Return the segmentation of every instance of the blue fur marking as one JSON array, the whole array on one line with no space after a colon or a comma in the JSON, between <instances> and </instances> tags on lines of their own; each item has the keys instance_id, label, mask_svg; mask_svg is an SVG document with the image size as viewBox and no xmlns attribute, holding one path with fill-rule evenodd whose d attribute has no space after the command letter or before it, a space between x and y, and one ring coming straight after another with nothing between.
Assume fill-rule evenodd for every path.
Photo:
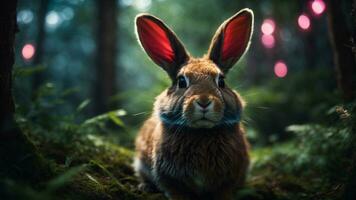
<instances>
[{"instance_id":1,"label":"blue fur marking","mask_svg":"<svg viewBox=\"0 0 356 200\"><path fill-rule=\"evenodd\" d=\"M220 125L225 125L223 124L229 125L233 125L240 122L241 118L241 110L238 110L234 112L230 112L226 109L225 108L224 116L219 124Z\"/></svg>"},{"instance_id":2,"label":"blue fur marking","mask_svg":"<svg viewBox=\"0 0 356 200\"><path fill-rule=\"evenodd\" d=\"M166 113L162 112L164 113L160 113L160 118L162 122L168 125L172 125L185 126L186 124L184 119L181 119L181 115L179 113L175 114L170 114Z\"/></svg>"},{"instance_id":3,"label":"blue fur marking","mask_svg":"<svg viewBox=\"0 0 356 200\"><path fill-rule=\"evenodd\" d=\"M239 123L241 119L240 115L237 115L229 117L224 117L219 124L219 125L222 124L220 125L227 124L234 124Z\"/></svg>"},{"instance_id":4,"label":"blue fur marking","mask_svg":"<svg viewBox=\"0 0 356 200\"><path fill-rule=\"evenodd\" d=\"M163 112L161 113L160 114L160 118L163 123L167 125L182 126L187 126L186 119L183 119L181 113L171 114ZM221 120L216 126L231 126L236 124L240 122L241 118L241 111L239 110L235 112L232 113L226 110L225 110L223 118Z\"/></svg>"}]
</instances>

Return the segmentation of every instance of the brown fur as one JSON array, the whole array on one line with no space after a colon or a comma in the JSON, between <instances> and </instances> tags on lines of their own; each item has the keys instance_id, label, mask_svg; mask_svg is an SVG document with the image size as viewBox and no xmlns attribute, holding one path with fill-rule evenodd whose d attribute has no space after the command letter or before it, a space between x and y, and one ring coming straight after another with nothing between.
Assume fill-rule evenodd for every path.
<instances>
[{"instance_id":1,"label":"brown fur","mask_svg":"<svg viewBox=\"0 0 356 200\"><path fill-rule=\"evenodd\" d=\"M143 161L146 168L153 170L153 175L148 174L141 170L140 175L145 183L150 183L154 182L173 199L181 197L177 199L203 199L203 197L215 197L211 199L221 199L221 197L231 198L232 192L244 183L249 162L248 155L248 144L245 138L242 128L238 124L234 129L211 130L207 130L203 133L194 131L175 133L176 130L171 130L163 126L160 121L152 117L144 125L136 141L136 145L139 159ZM156 131L152 132L144 130L144 128L152 128ZM156 121L156 127L146 127L151 126L153 121Z\"/></svg>"},{"instance_id":2,"label":"brown fur","mask_svg":"<svg viewBox=\"0 0 356 200\"><path fill-rule=\"evenodd\" d=\"M198 59L189 57L188 61L180 66L172 66L176 68L168 72L172 78L173 82L172 86L160 94L156 99L152 116L145 122L140 131L136 140L136 157L134 165L136 173L142 179L141 188L151 190L157 189L163 191L170 199L231 199L233 192L244 183L249 163L248 151L249 147L239 118L243 108L244 102L238 93L227 87L218 87L216 80L224 73L217 64L207 56ZM175 78L183 75L189 82L189 86L185 88L178 88ZM205 114L203 107L199 107L197 103L209 105ZM173 32L169 32L170 37L174 37ZM159 21L163 27L163 22ZM189 55L187 52L182 54Z\"/></svg>"}]
</instances>

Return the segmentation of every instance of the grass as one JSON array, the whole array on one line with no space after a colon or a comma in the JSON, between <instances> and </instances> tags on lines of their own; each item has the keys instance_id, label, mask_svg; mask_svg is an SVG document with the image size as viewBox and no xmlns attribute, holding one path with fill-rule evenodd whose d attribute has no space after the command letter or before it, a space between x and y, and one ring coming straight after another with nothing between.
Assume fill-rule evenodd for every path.
<instances>
[{"instance_id":1,"label":"grass","mask_svg":"<svg viewBox=\"0 0 356 200\"><path fill-rule=\"evenodd\" d=\"M33 186L25 185L9 180L4 180L0 183L5 189L5 194L13 199L124 199L132 200L149 199L165 199L164 195L159 193L152 194L140 192L137 188L138 182L131 167L133 155L133 151L124 148L105 140L105 137L95 136L97 137L90 137L75 148L65 145L57 143L48 143L40 146L39 150L49 162L57 175L51 180L39 183ZM290 161L295 160L299 152L295 146L295 142L291 142L271 147L258 148L251 151L252 165L246 186L236 194L236 199L254 199L258 200L267 199L336 199L340 198L342 186L335 185L334 187L323 187L322 179L318 176L321 174L311 174L307 177L302 174L293 173L287 168L291 165Z\"/></svg>"}]
</instances>

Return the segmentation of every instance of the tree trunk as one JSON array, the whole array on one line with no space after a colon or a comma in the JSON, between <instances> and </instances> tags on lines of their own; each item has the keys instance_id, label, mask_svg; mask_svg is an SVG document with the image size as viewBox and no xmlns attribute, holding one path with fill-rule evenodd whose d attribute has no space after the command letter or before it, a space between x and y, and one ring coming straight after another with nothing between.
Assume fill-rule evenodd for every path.
<instances>
[{"instance_id":1,"label":"tree trunk","mask_svg":"<svg viewBox=\"0 0 356 200\"><path fill-rule=\"evenodd\" d=\"M45 19L48 9L48 5L49 1L47 0L40 0L39 11L37 18L37 22L38 32L36 39L36 52L34 56L32 64L36 66L40 64L43 64L43 55L45 36ZM33 84L32 88L35 89L39 87L44 81L45 74L42 70L41 72L38 72L34 75Z\"/></svg>"},{"instance_id":2,"label":"tree trunk","mask_svg":"<svg viewBox=\"0 0 356 200\"><path fill-rule=\"evenodd\" d=\"M351 156L350 158L351 160L351 164L349 169L350 173L350 174L346 183L344 192L343 199L348 200L352 200L356 199L356 190L355 192L356 184L356 144L355 146L356 138L356 120L353 124L351 131L354 134L351 141L350 140L351 144L354 144L352 149L351 147L349 152ZM356 63L356 0L353 0L352 18L353 22L352 20L353 28L352 26L353 31L352 38L352 51L354 55L354 59ZM356 113L356 108L350 112L352 113Z\"/></svg>"},{"instance_id":3,"label":"tree trunk","mask_svg":"<svg viewBox=\"0 0 356 200\"><path fill-rule=\"evenodd\" d=\"M353 29L353 35L352 46L352 50L354 55L354 59L356 63L356 0L354 0L353 3L353 7L352 11L353 23L352 21L353 27L352 27Z\"/></svg>"},{"instance_id":4,"label":"tree trunk","mask_svg":"<svg viewBox=\"0 0 356 200\"><path fill-rule=\"evenodd\" d=\"M97 42L97 56L96 73L96 77L95 88L96 88L94 100L95 112L97 114L107 111L115 105L109 103L110 97L117 93L116 88L116 66L117 44L116 36L117 30L117 7L116 0L97 0L98 12Z\"/></svg>"},{"instance_id":5,"label":"tree trunk","mask_svg":"<svg viewBox=\"0 0 356 200\"><path fill-rule=\"evenodd\" d=\"M13 0L11 1L1 1L0 6L0 103L0 179L6 177L16 179L21 179L26 181L30 180L35 181L44 176L50 171L45 167L43 159L37 153L33 145L17 126L14 117L14 104L12 96L12 70L14 62L14 45L15 33L17 32L16 15L16 9L17 1Z\"/></svg>"},{"instance_id":6,"label":"tree trunk","mask_svg":"<svg viewBox=\"0 0 356 200\"><path fill-rule=\"evenodd\" d=\"M352 46L351 41L352 37L347 27L345 16L343 14L342 8L339 1L335 0L327 0L328 10L328 20L330 40L334 51L334 60L336 73L337 77L338 85L341 90L344 100L349 101L353 100L355 96L355 79L356 65L354 55L352 51Z\"/></svg>"},{"instance_id":7,"label":"tree trunk","mask_svg":"<svg viewBox=\"0 0 356 200\"><path fill-rule=\"evenodd\" d=\"M350 170L351 173L348 178L345 188L343 199L348 200L352 200L356 199L356 192L354 188L356 188L356 144L355 146L356 138L356 120L353 124L351 131L354 135L353 134L353 139L351 142L353 145L354 143L353 148L350 149L350 155L352 155L351 160L352 158ZM356 63L356 0L353 0L352 21L353 19L352 25L353 23L353 31L352 50L354 55L354 59ZM352 113L356 113L356 108L350 112Z\"/></svg>"}]
</instances>

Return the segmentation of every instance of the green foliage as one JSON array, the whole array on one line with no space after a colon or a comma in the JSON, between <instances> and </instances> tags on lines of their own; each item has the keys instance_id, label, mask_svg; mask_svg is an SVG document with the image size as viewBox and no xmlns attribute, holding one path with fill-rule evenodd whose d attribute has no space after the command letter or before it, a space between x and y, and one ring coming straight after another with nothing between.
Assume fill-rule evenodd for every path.
<instances>
[{"instance_id":1,"label":"green foliage","mask_svg":"<svg viewBox=\"0 0 356 200\"><path fill-rule=\"evenodd\" d=\"M88 119L84 118L85 114L82 114L90 107L90 100L88 99L81 102L76 108L67 107L66 102L78 92L78 88L72 88L61 91L52 83L46 83L36 90L30 99L19 99L16 105L17 110L16 119L21 127L26 130L31 130L31 137L41 137L42 139L61 143L67 143L79 138L85 138L91 135L105 135L114 141L126 145L131 145L132 137L130 130L126 128L125 123L122 118L126 116L126 111L122 109L114 110L102 114ZM74 109L74 113L70 111ZM117 137L119 133L121 136Z\"/></svg>"},{"instance_id":2,"label":"green foliage","mask_svg":"<svg viewBox=\"0 0 356 200\"><path fill-rule=\"evenodd\" d=\"M52 84L46 84L37 90L32 103L27 105L17 105L18 111L16 115L17 122L21 128L32 140L48 166L56 176L49 179L39 176L35 184L29 185L26 180L20 181L9 178L0 180L0 199L72 199L147 199L148 195L137 190L138 181L134 176L133 171L131 167L133 152L115 144L119 140L112 140L113 133L127 133L126 126L122 119L127 113L123 110L114 110L88 119L84 119L80 116L81 112L85 110L90 103L88 99L79 104L73 113L66 113L58 110L58 106L64 102L66 97L76 91L70 89L60 93L56 92L56 87ZM148 196L153 199L161 199L163 195L158 194Z\"/></svg>"},{"instance_id":3,"label":"green foliage","mask_svg":"<svg viewBox=\"0 0 356 200\"><path fill-rule=\"evenodd\" d=\"M283 79L275 79L262 86L254 87L242 92L242 96L246 98L247 104L245 118L247 126L258 133L260 137L252 141L259 143L270 143L279 140L285 140L294 135L290 135L284 128L292 124L311 123L316 123L327 124L330 119L325 113L331 106L336 104L340 101L334 93L336 86L334 82L330 81L333 77L333 73L322 70L309 70L311 71L298 73L289 76Z\"/></svg>"},{"instance_id":4,"label":"green foliage","mask_svg":"<svg viewBox=\"0 0 356 200\"><path fill-rule=\"evenodd\" d=\"M356 104L335 107L328 112L335 117L334 124L324 125L317 124L297 125L289 126L287 130L295 133L295 139L287 143L265 148L257 149L253 151L252 156L253 167L250 176L249 184L246 190L253 190L252 195L250 191L247 196L251 195L255 197L268 192L275 199L342 199L345 192L345 189L351 180L349 176L355 169L356 153L355 155L356 145L355 116Z\"/></svg>"}]
</instances>

